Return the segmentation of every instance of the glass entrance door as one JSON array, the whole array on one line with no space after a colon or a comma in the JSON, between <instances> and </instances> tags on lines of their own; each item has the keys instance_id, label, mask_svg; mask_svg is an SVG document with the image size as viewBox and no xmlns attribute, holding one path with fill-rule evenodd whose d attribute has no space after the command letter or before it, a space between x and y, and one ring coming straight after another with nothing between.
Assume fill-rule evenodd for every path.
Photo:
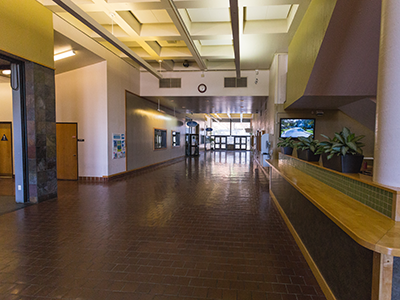
<instances>
[{"instance_id":1,"label":"glass entrance door","mask_svg":"<svg viewBox=\"0 0 400 300\"><path fill-rule=\"evenodd\" d=\"M214 136L214 146L216 150L226 150L227 148L227 137L225 136Z\"/></svg>"},{"instance_id":2,"label":"glass entrance door","mask_svg":"<svg viewBox=\"0 0 400 300\"><path fill-rule=\"evenodd\" d=\"M237 150L249 150L249 137L241 136L236 136L234 139L234 149Z\"/></svg>"}]
</instances>

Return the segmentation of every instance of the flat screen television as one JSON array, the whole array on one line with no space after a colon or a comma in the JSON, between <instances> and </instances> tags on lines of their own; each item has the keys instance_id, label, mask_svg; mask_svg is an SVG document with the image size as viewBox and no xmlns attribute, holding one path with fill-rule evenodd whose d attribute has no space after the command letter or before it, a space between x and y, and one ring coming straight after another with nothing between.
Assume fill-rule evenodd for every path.
<instances>
[{"instance_id":1,"label":"flat screen television","mask_svg":"<svg viewBox=\"0 0 400 300\"><path fill-rule=\"evenodd\" d=\"M294 138L303 137L315 136L315 119L311 118L280 118L280 132L279 137L285 138L290 137Z\"/></svg>"}]
</instances>

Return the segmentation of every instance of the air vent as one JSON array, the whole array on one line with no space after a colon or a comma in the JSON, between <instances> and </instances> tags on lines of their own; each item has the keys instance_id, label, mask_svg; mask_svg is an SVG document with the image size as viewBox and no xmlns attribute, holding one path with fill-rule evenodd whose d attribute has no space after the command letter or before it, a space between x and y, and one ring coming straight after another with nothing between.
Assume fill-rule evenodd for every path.
<instances>
[{"instance_id":1,"label":"air vent","mask_svg":"<svg viewBox=\"0 0 400 300\"><path fill-rule=\"evenodd\" d=\"M181 78L164 78L159 80L159 88L181 88Z\"/></svg>"},{"instance_id":2,"label":"air vent","mask_svg":"<svg viewBox=\"0 0 400 300\"><path fill-rule=\"evenodd\" d=\"M227 88L246 88L247 86L247 77L238 78L234 77L225 77L224 80L224 87Z\"/></svg>"}]
</instances>

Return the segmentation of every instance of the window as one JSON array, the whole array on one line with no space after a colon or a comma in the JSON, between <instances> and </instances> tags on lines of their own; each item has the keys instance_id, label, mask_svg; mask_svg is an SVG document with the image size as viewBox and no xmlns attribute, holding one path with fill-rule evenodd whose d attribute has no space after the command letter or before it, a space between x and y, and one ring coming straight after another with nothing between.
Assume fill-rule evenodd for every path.
<instances>
[{"instance_id":1,"label":"window","mask_svg":"<svg viewBox=\"0 0 400 300\"><path fill-rule=\"evenodd\" d=\"M240 122L232 122L232 130L231 134L234 135L248 136L251 134L245 129L250 129L251 127L251 123L248 121L247 121Z\"/></svg>"},{"instance_id":2,"label":"window","mask_svg":"<svg viewBox=\"0 0 400 300\"><path fill-rule=\"evenodd\" d=\"M167 132L166 130L158 129L154 129L154 149L159 149L166 148L167 146Z\"/></svg>"},{"instance_id":3,"label":"window","mask_svg":"<svg viewBox=\"0 0 400 300\"><path fill-rule=\"evenodd\" d=\"M172 131L172 147L179 147L180 145L180 132L174 131Z\"/></svg>"}]
</instances>

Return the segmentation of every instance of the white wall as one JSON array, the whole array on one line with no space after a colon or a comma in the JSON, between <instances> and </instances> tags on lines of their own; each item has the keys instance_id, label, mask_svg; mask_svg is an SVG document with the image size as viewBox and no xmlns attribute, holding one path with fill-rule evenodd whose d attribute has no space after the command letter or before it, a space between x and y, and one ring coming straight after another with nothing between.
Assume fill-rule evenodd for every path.
<instances>
[{"instance_id":1,"label":"white wall","mask_svg":"<svg viewBox=\"0 0 400 300\"><path fill-rule=\"evenodd\" d=\"M181 78L181 88L159 88L159 79L147 72L142 72L140 80L140 95L143 96L268 96L269 92L269 70L259 71L258 84L255 84L255 80L256 76L255 71L242 71L240 76L248 78L248 88L224 88L224 77L236 77L236 71L209 71L204 73L204 77L201 77L202 72L163 72L162 75L165 78ZM203 83L207 85L207 91L204 93L199 93L197 88L200 83Z\"/></svg>"},{"instance_id":2,"label":"white wall","mask_svg":"<svg viewBox=\"0 0 400 300\"><path fill-rule=\"evenodd\" d=\"M56 122L78 122L78 138L86 141L78 143L78 152L79 176L88 176L101 177L107 174L107 81L106 73L107 68L107 61L57 75L55 76L56 96Z\"/></svg>"},{"instance_id":3,"label":"white wall","mask_svg":"<svg viewBox=\"0 0 400 300\"><path fill-rule=\"evenodd\" d=\"M112 159L112 133L125 133L125 90L138 94L140 90L140 72L135 68L116 55L99 43L89 37L56 15L53 18L54 29L107 61L101 71L101 80L99 84L103 90L102 96L105 97L104 105L101 109L102 127L105 126L102 137L101 145L106 145L105 154L98 163L102 165L101 170L92 166L79 176L105 176L120 173L126 171L126 159ZM86 76L97 78L100 74L95 73L98 71L92 70ZM70 85L70 89L75 88Z\"/></svg>"},{"instance_id":4,"label":"white wall","mask_svg":"<svg viewBox=\"0 0 400 300\"><path fill-rule=\"evenodd\" d=\"M125 133L125 110L126 104L125 97L126 91L133 92L131 93L139 94L140 72L118 57L112 57L108 59L107 70L107 86L108 104L107 108L108 116L108 134L107 138L108 142L108 175L115 174L126 171L126 159L112 159L112 151L113 147L112 142L112 133Z\"/></svg>"},{"instance_id":5,"label":"white wall","mask_svg":"<svg viewBox=\"0 0 400 300\"><path fill-rule=\"evenodd\" d=\"M0 83L0 121L5 122L12 122L13 118L12 113L12 90L10 86L10 83Z\"/></svg>"}]
</instances>

